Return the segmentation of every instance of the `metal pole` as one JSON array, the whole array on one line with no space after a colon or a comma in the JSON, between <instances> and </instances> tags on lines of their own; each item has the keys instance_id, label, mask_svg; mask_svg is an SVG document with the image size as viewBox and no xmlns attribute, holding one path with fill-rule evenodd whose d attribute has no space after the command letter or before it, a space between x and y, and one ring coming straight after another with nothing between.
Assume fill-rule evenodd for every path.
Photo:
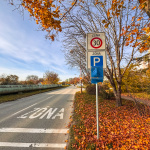
<instances>
[{"instance_id":1,"label":"metal pole","mask_svg":"<svg viewBox=\"0 0 150 150\"><path fill-rule=\"evenodd\" d=\"M82 77L82 73L81 66L81 54L80 56L80 77ZM80 84L81 82L81 94L82 92L82 78Z\"/></svg>"},{"instance_id":2,"label":"metal pole","mask_svg":"<svg viewBox=\"0 0 150 150\"><path fill-rule=\"evenodd\" d=\"M82 78L81 80L81 94L82 92Z\"/></svg>"},{"instance_id":3,"label":"metal pole","mask_svg":"<svg viewBox=\"0 0 150 150\"><path fill-rule=\"evenodd\" d=\"M97 139L99 139L99 121L98 108L98 84L96 82L96 113L97 127Z\"/></svg>"}]
</instances>

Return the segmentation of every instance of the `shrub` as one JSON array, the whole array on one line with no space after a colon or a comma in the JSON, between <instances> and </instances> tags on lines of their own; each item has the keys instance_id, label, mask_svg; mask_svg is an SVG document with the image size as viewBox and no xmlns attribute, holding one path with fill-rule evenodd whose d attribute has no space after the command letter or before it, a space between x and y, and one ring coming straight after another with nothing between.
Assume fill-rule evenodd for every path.
<instances>
[{"instance_id":1,"label":"shrub","mask_svg":"<svg viewBox=\"0 0 150 150\"><path fill-rule=\"evenodd\" d=\"M96 88L95 84L91 84L87 86L86 89L87 93L91 95L95 95L96 93Z\"/></svg>"},{"instance_id":2,"label":"shrub","mask_svg":"<svg viewBox=\"0 0 150 150\"><path fill-rule=\"evenodd\" d=\"M150 84L147 88L147 94L150 94Z\"/></svg>"},{"instance_id":3,"label":"shrub","mask_svg":"<svg viewBox=\"0 0 150 150\"><path fill-rule=\"evenodd\" d=\"M109 90L107 86L99 86L98 89L99 96L104 99L111 99L113 96L114 98L114 96L113 92ZM96 93L96 88L95 84L91 84L87 86L86 89L87 93L91 95L95 95Z\"/></svg>"},{"instance_id":4,"label":"shrub","mask_svg":"<svg viewBox=\"0 0 150 150\"><path fill-rule=\"evenodd\" d=\"M112 99L114 97L114 93L111 91L107 89L105 86L101 86L99 91L99 95L101 98L103 98L103 99ZM106 89L105 88L106 88Z\"/></svg>"}]
</instances>

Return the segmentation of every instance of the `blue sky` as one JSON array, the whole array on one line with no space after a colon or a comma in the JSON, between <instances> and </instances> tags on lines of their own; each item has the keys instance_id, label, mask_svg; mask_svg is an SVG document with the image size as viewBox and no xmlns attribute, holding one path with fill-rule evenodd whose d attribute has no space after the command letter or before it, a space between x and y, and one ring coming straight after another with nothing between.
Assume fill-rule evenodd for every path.
<instances>
[{"instance_id":1,"label":"blue sky","mask_svg":"<svg viewBox=\"0 0 150 150\"><path fill-rule=\"evenodd\" d=\"M48 70L53 71L59 74L60 79L63 81L68 78L74 77L79 75L79 70L73 69L69 69L69 66L67 66L65 61L64 54L61 50L62 50L62 44L61 40L64 35L60 34L56 41L52 42L50 40L46 40L45 37L46 33L42 31L38 31L38 26L33 19L30 18L28 13L26 10L23 17L16 9L14 12L14 7L9 4L8 5L8 1L0 0L0 75L4 74L8 75L13 74L19 76L19 80L25 80L28 75L36 75L39 77L43 77L44 72Z\"/></svg>"}]
</instances>

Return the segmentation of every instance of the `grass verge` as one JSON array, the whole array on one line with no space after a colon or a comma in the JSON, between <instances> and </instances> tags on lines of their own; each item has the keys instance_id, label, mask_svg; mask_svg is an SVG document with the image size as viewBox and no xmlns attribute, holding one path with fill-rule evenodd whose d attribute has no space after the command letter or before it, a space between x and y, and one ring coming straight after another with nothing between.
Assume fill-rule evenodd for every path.
<instances>
[{"instance_id":1,"label":"grass verge","mask_svg":"<svg viewBox=\"0 0 150 150\"><path fill-rule=\"evenodd\" d=\"M99 98L99 137L101 137L97 140L96 116L95 96L86 94L86 93L80 94L82 93L76 93L75 97L74 106L74 113L68 127L70 127L70 136L68 148L70 150L110 150L108 149L115 150L125 150L129 149L134 150L132 149L139 150L149 150L150 145L149 140L150 142L150 115L139 116L137 109L132 101L123 100L123 106L119 107L115 107L115 100L103 100Z\"/></svg>"},{"instance_id":2,"label":"grass verge","mask_svg":"<svg viewBox=\"0 0 150 150\"><path fill-rule=\"evenodd\" d=\"M132 93L130 94L134 96L132 97L138 98L144 100L150 100L150 94L149 94L145 92L140 92L142 93ZM122 93L123 96L131 96L127 93Z\"/></svg>"},{"instance_id":3,"label":"grass verge","mask_svg":"<svg viewBox=\"0 0 150 150\"><path fill-rule=\"evenodd\" d=\"M10 94L0 95L0 103L7 102L8 101L12 101L16 100L20 98L26 97L37 94L50 91L63 88L67 87L69 86L64 86L60 87L57 87L48 89L38 90L32 91L21 93L17 94L19 93Z\"/></svg>"}]
</instances>

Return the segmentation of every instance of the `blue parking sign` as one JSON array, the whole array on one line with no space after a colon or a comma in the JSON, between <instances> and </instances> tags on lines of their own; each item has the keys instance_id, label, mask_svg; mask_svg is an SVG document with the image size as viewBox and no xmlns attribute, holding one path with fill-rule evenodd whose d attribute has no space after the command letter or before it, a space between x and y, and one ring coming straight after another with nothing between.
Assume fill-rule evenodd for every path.
<instances>
[{"instance_id":1,"label":"blue parking sign","mask_svg":"<svg viewBox=\"0 0 150 150\"><path fill-rule=\"evenodd\" d=\"M95 84L99 82L103 82L103 56L93 56L89 57L91 58L91 83L94 83Z\"/></svg>"},{"instance_id":2,"label":"blue parking sign","mask_svg":"<svg viewBox=\"0 0 150 150\"><path fill-rule=\"evenodd\" d=\"M91 67L103 67L103 56L91 56Z\"/></svg>"},{"instance_id":3,"label":"blue parking sign","mask_svg":"<svg viewBox=\"0 0 150 150\"><path fill-rule=\"evenodd\" d=\"M91 78L103 78L103 67L91 67Z\"/></svg>"},{"instance_id":4,"label":"blue parking sign","mask_svg":"<svg viewBox=\"0 0 150 150\"><path fill-rule=\"evenodd\" d=\"M103 67L91 67L91 83L95 84L99 82L103 82Z\"/></svg>"}]
</instances>

